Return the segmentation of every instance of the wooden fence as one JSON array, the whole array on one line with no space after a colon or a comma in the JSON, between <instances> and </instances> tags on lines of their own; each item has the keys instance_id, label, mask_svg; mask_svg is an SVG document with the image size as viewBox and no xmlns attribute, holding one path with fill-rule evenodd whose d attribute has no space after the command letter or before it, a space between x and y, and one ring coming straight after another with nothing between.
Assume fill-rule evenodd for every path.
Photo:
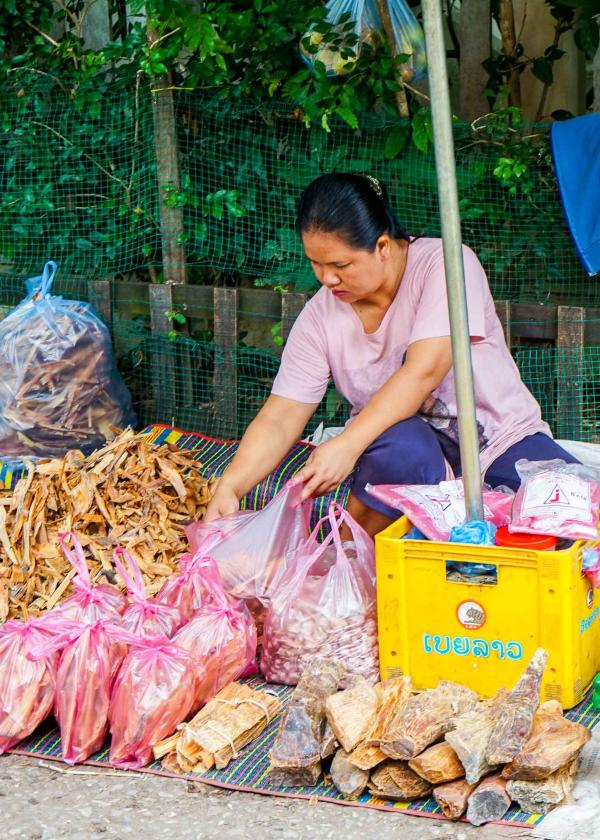
<instances>
[{"instance_id":1,"label":"wooden fence","mask_svg":"<svg viewBox=\"0 0 600 840\"><path fill-rule=\"evenodd\" d=\"M152 334L163 339L174 330L173 312L182 313L186 318L186 324L176 328L183 335L189 335L189 325L197 318L210 316L215 350L214 391L217 414L220 401L228 412L237 411L237 376L236 353L240 332L239 325L242 318L270 319L273 324L281 322L281 337L285 341L295 319L308 299L308 294L290 292L280 293L270 290L181 285L157 285L108 280L102 280L89 283L89 300L109 326L117 319L129 319L132 313L148 317ZM556 373L557 405L555 430L558 437L574 437L582 426L584 393L579 378L585 345L600 345L600 308L591 308L513 303L501 300L496 302L496 309L504 330L508 346L514 350L523 345L538 345L557 348L559 362ZM162 367L153 378L154 400L157 405L163 405L165 400L174 400L174 370L165 370L163 366L175 363L163 357L156 363ZM237 417L230 416L230 426L235 429Z\"/></svg>"}]
</instances>

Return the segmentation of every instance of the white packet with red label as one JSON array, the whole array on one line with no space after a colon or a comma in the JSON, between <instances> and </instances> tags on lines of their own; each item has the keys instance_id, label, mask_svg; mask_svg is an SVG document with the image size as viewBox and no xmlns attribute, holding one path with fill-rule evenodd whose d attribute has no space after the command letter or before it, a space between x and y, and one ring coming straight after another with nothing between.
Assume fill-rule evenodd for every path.
<instances>
[{"instance_id":1,"label":"white packet with red label","mask_svg":"<svg viewBox=\"0 0 600 840\"><path fill-rule=\"evenodd\" d=\"M448 481L443 481L436 485L366 485L366 490L372 495L389 506L403 512L414 526L429 540L448 541L453 527L465 524L466 512L463 483L461 479ZM483 495L485 519L498 527L509 524L513 496L510 491L506 492L484 488Z\"/></svg>"},{"instance_id":2,"label":"white packet with red label","mask_svg":"<svg viewBox=\"0 0 600 840\"><path fill-rule=\"evenodd\" d=\"M550 535L567 539L597 539L600 504L600 472L593 468L578 464L568 464L561 459L542 461L528 461L523 459L516 462L516 468L522 483L515 497L509 531L514 532Z\"/></svg>"}]
</instances>

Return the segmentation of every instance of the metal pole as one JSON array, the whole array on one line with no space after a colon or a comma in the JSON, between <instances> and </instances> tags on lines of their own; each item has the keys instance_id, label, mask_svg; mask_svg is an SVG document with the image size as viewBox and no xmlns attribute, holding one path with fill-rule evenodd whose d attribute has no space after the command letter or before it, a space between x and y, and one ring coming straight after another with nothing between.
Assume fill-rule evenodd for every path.
<instances>
[{"instance_id":1,"label":"metal pole","mask_svg":"<svg viewBox=\"0 0 600 840\"><path fill-rule=\"evenodd\" d=\"M459 208L456 178L452 121L446 64L446 53L440 0L423 0L422 5L427 54L432 116L446 279L458 415L459 437L467 517L467 521L484 519L479 452L479 440L476 418L466 297Z\"/></svg>"}]
</instances>

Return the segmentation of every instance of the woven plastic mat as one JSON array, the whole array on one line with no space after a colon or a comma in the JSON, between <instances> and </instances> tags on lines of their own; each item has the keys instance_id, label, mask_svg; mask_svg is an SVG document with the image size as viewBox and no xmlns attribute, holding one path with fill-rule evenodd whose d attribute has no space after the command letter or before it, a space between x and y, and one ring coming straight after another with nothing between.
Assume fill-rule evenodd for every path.
<instances>
[{"instance_id":1,"label":"woven plastic mat","mask_svg":"<svg viewBox=\"0 0 600 840\"><path fill-rule=\"evenodd\" d=\"M203 773L191 773L176 775L164 769L158 760L140 771L133 771L197 781L220 788L277 796L324 801L356 807L365 807L384 811L444 819L439 807L431 797L408 802L387 801L365 793L356 801L346 801L326 777L317 786L288 788L274 786L268 782L269 753L279 725L279 716L223 770L213 770ZM15 754L62 761L60 734L53 722L48 722L29 738L10 751ZM600 722L600 712L591 706L591 690L583 701L565 715L571 720L579 722L591 729ZM528 814L513 805L499 824L530 827L541 820L541 816ZM260 678L256 677L244 681L254 689L275 691L285 706L293 690L289 687L269 685ZM87 765L108 767L108 745L86 762Z\"/></svg>"}]
</instances>

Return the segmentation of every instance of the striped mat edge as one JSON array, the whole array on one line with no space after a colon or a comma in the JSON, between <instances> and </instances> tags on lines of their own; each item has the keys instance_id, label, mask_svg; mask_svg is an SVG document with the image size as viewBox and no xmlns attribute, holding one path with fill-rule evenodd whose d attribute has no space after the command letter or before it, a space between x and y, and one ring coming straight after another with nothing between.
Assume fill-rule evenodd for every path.
<instances>
[{"instance_id":1,"label":"striped mat edge","mask_svg":"<svg viewBox=\"0 0 600 840\"><path fill-rule=\"evenodd\" d=\"M327 802L349 806L365 807L382 811L427 817L441 820L445 819L434 799L429 797L411 802L395 802L382 800L365 793L356 801L347 801L327 779L313 787L286 788L273 786L268 781L268 755L277 732L279 721L276 717L259 737L241 751L238 757L230 762L224 770L213 770L202 773L187 773L179 775L164 769L159 761L153 763L139 771L134 771L201 783L230 790L306 800ZM54 724L46 724L30 737L8 752L19 755L61 761L60 732ZM581 723L591 730L600 722L600 711L591 706L591 689L582 702L565 714L568 719ZM527 814L513 804L502 820L496 824L525 827L532 827L541 820L542 816ZM242 680L254 689L274 691L285 705L292 692L291 687L267 684L260 676ZM84 763L91 766L108 767L108 745Z\"/></svg>"}]
</instances>

